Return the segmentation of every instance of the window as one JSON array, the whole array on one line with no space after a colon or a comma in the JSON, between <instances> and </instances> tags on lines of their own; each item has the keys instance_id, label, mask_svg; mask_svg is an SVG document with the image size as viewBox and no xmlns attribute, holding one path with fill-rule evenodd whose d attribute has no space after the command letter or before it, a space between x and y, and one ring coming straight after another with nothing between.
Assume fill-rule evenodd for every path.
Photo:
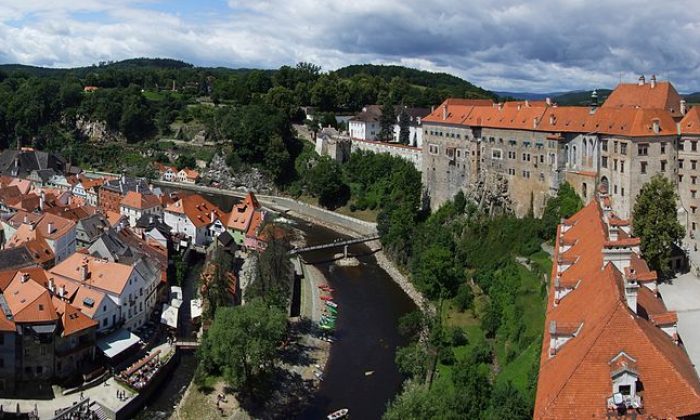
<instances>
[{"instance_id":1,"label":"window","mask_svg":"<svg viewBox=\"0 0 700 420\"><path fill-rule=\"evenodd\" d=\"M647 162L640 162L640 167L641 165L640 171L642 174L646 174L647 172Z\"/></svg>"},{"instance_id":2,"label":"window","mask_svg":"<svg viewBox=\"0 0 700 420\"><path fill-rule=\"evenodd\" d=\"M625 191L624 187L621 187L621 196L624 196L625 195Z\"/></svg>"},{"instance_id":3,"label":"window","mask_svg":"<svg viewBox=\"0 0 700 420\"><path fill-rule=\"evenodd\" d=\"M678 176L678 182L681 183L683 182L683 176L684 175L680 174Z\"/></svg>"},{"instance_id":4,"label":"window","mask_svg":"<svg viewBox=\"0 0 700 420\"><path fill-rule=\"evenodd\" d=\"M660 162L661 164L661 171L664 172L666 171L667 160L666 162L665 160Z\"/></svg>"},{"instance_id":5,"label":"window","mask_svg":"<svg viewBox=\"0 0 700 420\"><path fill-rule=\"evenodd\" d=\"M697 180L697 177L695 176L691 176L691 184L695 185Z\"/></svg>"},{"instance_id":6,"label":"window","mask_svg":"<svg viewBox=\"0 0 700 420\"><path fill-rule=\"evenodd\" d=\"M615 159L613 161L613 170L616 171L618 170L618 161L619 160Z\"/></svg>"},{"instance_id":7,"label":"window","mask_svg":"<svg viewBox=\"0 0 700 420\"><path fill-rule=\"evenodd\" d=\"M692 214L696 214L697 208L696 206L691 206L691 210Z\"/></svg>"},{"instance_id":8,"label":"window","mask_svg":"<svg viewBox=\"0 0 700 420\"><path fill-rule=\"evenodd\" d=\"M639 144L638 147L638 155L641 156L647 156L648 154L648 144Z\"/></svg>"},{"instance_id":9,"label":"window","mask_svg":"<svg viewBox=\"0 0 700 420\"><path fill-rule=\"evenodd\" d=\"M429 154L434 155L438 155L439 153L439 145L429 144Z\"/></svg>"},{"instance_id":10,"label":"window","mask_svg":"<svg viewBox=\"0 0 700 420\"><path fill-rule=\"evenodd\" d=\"M691 141L691 151L697 151L697 141Z\"/></svg>"},{"instance_id":11,"label":"window","mask_svg":"<svg viewBox=\"0 0 700 420\"><path fill-rule=\"evenodd\" d=\"M627 153L627 143L621 143L620 146L620 153L626 155Z\"/></svg>"},{"instance_id":12,"label":"window","mask_svg":"<svg viewBox=\"0 0 700 420\"><path fill-rule=\"evenodd\" d=\"M614 194L617 194L618 193L618 189L617 185L614 185Z\"/></svg>"},{"instance_id":13,"label":"window","mask_svg":"<svg viewBox=\"0 0 700 420\"><path fill-rule=\"evenodd\" d=\"M625 161L620 161L620 172L623 173L624 173L624 167Z\"/></svg>"},{"instance_id":14,"label":"window","mask_svg":"<svg viewBox=\"0 0 700 420\"><path fill-rule=\"evenodd\" d=\"M603 156L601 159L601 166L604 168L608 168L608 158L607 156Z\"/></svg>"},{"instance_id":15,"label":"window","mask_svg":"<svg viewBox=\"0 0 700 420\"><path fill-rule=\"evenodd\" d=\"M691 198L696 198L697 190L690 190L691 194Z\"/></svg>"},{"instance_id":16,"label":"window","mask_svg":"<svg viewBox=\"0 0 700 420\"><path fill-rule=\"evenodd\" d=\"M697 166L697 161L695 160L691 160L691 168L692 170L696 170Z\"/></svg>"},{"instance_id":17,"label":"window","mask_svg":"<svg viewBox=\"0 0 700 420\"><path fill-rule=\"evenodd\" d=\"M696 229L696 222L692 222L692 230L695 231Z\"/></svg>"},{"instance_id":18,"label":"window","mask_svg":"<svg viewBox=\"0 0 700 420\"><path fill-rule=\"evenodd\" d=\"M620 394L629 396L631 393L631 385L620 385L618 389Z\"/></svg>"},{"instance_id":19,"label":"window","mask_svg":"<svg viewBox=\"0 0 700 420\"><path fill-rule=\"evenodd\" d=\"M607 152L608 150L608 142L607 140L603 140L602 142L601 140L601 145L602 151Z\"/></svg>"},{"instance_id":20,"label":"window","mask_svg":"<svg viewBox=\"0 0 700 420\"><path fill-rule=\"evenodd\" d=\"M663 142L660 144L661 150L661 154L665 154L666 152L666 144L667 143Z\"/></svg>"},{"instance_id":21,"label":"window","mask_svg":"<svg viewBox=\"0 0 700 420\"><path fill-rule=\"evenodd\" d=\"M499 149L492 149L492 159L502 159L502 151Z\"/></svg>"},{"instance_id":22,"label":"window","mask_svg":"<svg viewBox=\"0 0 700 420\"><path fill-rule=\"evenodd\" d=\"M683 159L679 159L678 162L678 167L679 169L683 169L683 165L684 161Z\"/></svg>"},{"instance_id":23,"label":"window","mask_svg":"<svg viewBox=\"0 0 700 420\"><path fill-rule=\"evenodd\" d=\"M508 174L511 175L513 175L514 176L516 171L514 170L516 169L510 168L508 170Z\"/></svg>"},{"instance_id":24,"label":"window","mask_svg":"<svg viewBox=\"0 0 700 420\"><path fill-rule=\"evenodd\" d=\"M616 153L618 152L618 143L619 142L615 141L613 143L613 152Z\"/></svg>"}]
</instances>

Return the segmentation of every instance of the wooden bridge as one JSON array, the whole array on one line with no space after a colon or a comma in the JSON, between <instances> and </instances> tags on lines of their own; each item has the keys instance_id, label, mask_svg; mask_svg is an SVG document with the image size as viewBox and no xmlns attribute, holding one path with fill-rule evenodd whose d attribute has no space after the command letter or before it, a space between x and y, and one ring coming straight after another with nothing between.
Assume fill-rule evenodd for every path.
<instances>
[{"instance_id":1,"label":"wooden bridge","mask_svg":"<svg viewBox=\"0 0 700 420\"><path fill-rule=\"evenodd\" d=\"M333 242L329 243L310 246L305 247L295 248L289 251L289 255L294 255L307 252L324 249L343 247L344 251L345 257L347 257L347 251L349 245L367 242L379 239L381 235L377 234L373 234L365 236L346 240L337 240Z\"/></svg>"}]
</instances>

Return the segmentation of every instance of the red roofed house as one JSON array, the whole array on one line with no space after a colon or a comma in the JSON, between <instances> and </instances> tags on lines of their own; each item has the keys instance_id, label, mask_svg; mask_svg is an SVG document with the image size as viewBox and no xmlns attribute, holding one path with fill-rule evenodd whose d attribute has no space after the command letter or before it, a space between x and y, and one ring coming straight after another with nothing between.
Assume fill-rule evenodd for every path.
<instances>
[{"instance_id":1,"label":"red roofed house","mask_svg":"<svg viewBox=\"0 0 700 420\"><path fill-rule=\"evenodd\" d=\"M135 191L128 191L125 196L120 200L119 210L121 215L128 217L129 225L131 226L135 226L137 221L144 215L153 215L162 216L162 208L160 198L152 193L143 193Z\"/></svg>"},{"instance_id":2,"label":"red roofed house","mask_svg":"<svg viewBox=\"0 0 700 420\"><path fill-rule=\"evenodd\" d=\"M39 214L20 211L14 215L8 220L2 222L3 230L5 231L6 247L16 247L31 241L40 239L44 240L54 253L56 263L59 263L75 252L76 248L76 222L50 213L45 213Z\"/></svg>"},{"instance_id":3,"label":"red roofed house","mask_svg":"<svg viewBox=\"0 0 700 420\"><path fill-rule=\"evenodd\" d=\"M187 168L184 168L177 173L177 181L183 183L191 184L195 184L199 177L199 172L195 170Z\"/></svg>"},{"instance_id":4,"label":"red roofed house","mask_svg":"<svg viewBox=\"0 0 700 420\"><path fill-rule=\"evenodd\" d=\"M193 194L183 196L173 203L167 205L164 211L164 223L168 225L172 230L172 234L178 234L190 241L195 245L202 246L206 245L212 242L213 238L217 236L226 229L221 219L226 215L213 204L200 195Z\"/></svg>"},{"instance_id":5,"label":"red roofed house","mask_svg":"<svg viewBox=\"0 0 700 420\"><path fill-rule=\"evenodd\" d=\"M233 207L230 213L225 216L225 221L227 230L232 236L237 245L244 245L245 240L247 235L250 230L251 224L254 219L255 214L261 212L261 208L259 203L252 192L249 192L243 200L235 205ZM258 219L262 220L261 215L258 215Z\"/></svg>"},{"instance_id":6,"label":"red roofed house","mask_svg":"<svg viewBox=\"0 0 700 420\"><path fill-rule=\"evenodd\" d=\"M16 382L25 382L36 386L36 381L45 381L55 378L67 378L79 372L86 366L84 362L94 360L96 323L69 303L54 295L53 279L42 269L28 269L15 272L11 281L4 286L0 299L4 302L0 310L0 326L4 339L0 347L1 369L5 373L0 380L0 391L12 391Z\"/></svg>"},{"instance_id":7,"label":"red roofed house","mask_svg":"<svg viewBox=\"0 0 700 420\"><path fill-rule=\"evenodd\" d=\"M535 419L594 418L687 418L700 416L700 380L678 336L675 313L667 310L657 291L655 274L639 255L639 242L630 236L630 226L620 222L611 209L609 197L602 195L558 227L541 355L534 415Z\"/></svg>"}]
</instances>

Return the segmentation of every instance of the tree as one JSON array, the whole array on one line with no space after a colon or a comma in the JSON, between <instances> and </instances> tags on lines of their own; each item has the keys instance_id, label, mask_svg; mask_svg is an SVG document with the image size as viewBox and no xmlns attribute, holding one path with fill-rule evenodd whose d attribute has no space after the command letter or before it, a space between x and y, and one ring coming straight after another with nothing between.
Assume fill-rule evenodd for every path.
<instances>
[{"instance_id":1,"label":"tree","mask_svg":"<svg viewBox=\"0 0 700 420\"><path fill-rule=\"evenodd\" d=\"M288 255L290 247L286 237L282 238L277 237L275 231L282 229L274 224L269 224L266 228L270 232L270 237L264 250L257 256L257 263L258 273L257 280L248 287L246 298L255 297L259 297L268 304L286 310L294 274L293 268Z\"/></svg>"},{"instance_id":2,"label":"tree","mask_svg":"<svg viewBox=\"0 0 700 420\"><path fill-rule=\"evenodd\" d=\"M261 300L255 299L242 306L220 308L216 313L214 321L204 337L203 343L198 352L198 357L207 373L222 375L230 385L241 393L252 394L262 378L270 372L278 357L277 350L286 333L286 315L281 309L267 305Z\"/></svg>"},{"instance_id":3,"label":"tree","mask_svg":"<svg viewBox=\"0 0 700 420\"><path fill-rule=\"evenodd\" d=\"M390 102L386 102L381 109L381 115L379 119L380 127L379 139L383 141L389 141L393 139L394 131L394 126L396 123L396 114L394 105Z\"/></svg>"},{"instance_id":4,"label":"tree","mask_svg":"<svg viewBox=\"0 0 700 420\"><path fill-rule=\"evenodd\" d=\"M343 205L350 199L350 188L343 182L341 169L339 164L327 156L322 156L316 163L307 173L307 177L306 181L311 193L319 199L319 204L330 209L334 209Z\"/></svg>"},{"instance_id":5,"label":"tree","mask_svg":"<svg viewBox=\"0 0 700 420\"><path fill-rule=\"evenodd\" d=\"M581 199L573 188L567 181L560 185L557 196L548 200L543 213L542 220L544 235L545 239L553 238L556 232L557 226L562 218L569 218L583 207L583 203Z\"/></svg>"},{"instance_id":6,"label":"tree","mask_svg":"<svg viewBox=\"0 0 700 420\"><path fill-rule=\"evenodd\" d=\"M176 160L175 164L176 164L177 169L180 170L186 168L194 168L196 165L196 161L195 157L190 155L180 154Z\"/></svg>"},{"instance_id":7,"label":"tree","mask_svg":"<svg viewBox=\"0 0 700 420\"><path fill-rule=\"evenodd\" d=\"M677 218L676 204L679 199L670 180L658 173L648 183L644 184L635 202L633 213L633 233L641 239L641 248L642 254L651 268L663 274L670 271L670 259L672 247L683 238L684 230Z\"/></svg>"},{"instance_id":8,"label":"tree","mask_svg":"<svg viewBox=\"0 0 700 420\"><path fill-rule=\"evenodd\" d=\"M409 145L410 141L410 117L404 108L402 109L399 115L399 143L406 145ZM413 143L411 146L415 146Z\"/></svg>"},{"instance_id":9,"label":"tree","mask_svg":"<svg viewBox=\"0 0 700 420\"><path fill-rule=\"evenodd\" d=\"M417 287L428 297L434 299L441 298L445 298L454 293L458 283L458 279L454 269L454 257L452 252L447 248L437 245L432 245L417 256L416 262L412 271L413 279Z\"/></svg>"}]
</instances>

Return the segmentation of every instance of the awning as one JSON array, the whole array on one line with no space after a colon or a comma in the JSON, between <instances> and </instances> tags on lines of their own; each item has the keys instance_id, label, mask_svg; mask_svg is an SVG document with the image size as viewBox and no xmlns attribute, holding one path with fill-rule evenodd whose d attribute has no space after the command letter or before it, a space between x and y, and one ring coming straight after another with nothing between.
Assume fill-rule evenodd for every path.
<instances>
[{"instance_id":1,"label":"awning","mask_svg":"<svg viewBox=\"0 0 700 420\"><path fill-rule=\"evenodd\" d=\"M109 358L113 358L138 343L141 339L135 334L125 329L121 329L107 336L97 340L97 347Z\"/></svg>"},{"instance_id":2,"label":"awning","mask_svg":"<svg viewBox=\"0 0 700 420\"><path fill-rule=\"evenodd\" d=\"M171 299L174 299L183 300L183 295L182 288L178 286L171 286L170 295Z\"/></svg>"},{"instance_id":3,"label":"awning","mask_svg":"<svg viewBox=\"0 0 700 420\"><path fill-rule=\"evenodd\" d=\"M182 300L176 299L172 299L170 303L170 306L174 307L178 309L182 306L183 302Z\"/></svg>"},{"instance_id":4,"label":"awning","mask_svg":"<svg viewBox=\"0 0 700 420\"><path fill-rule=\"evenodd\" d=\"M203 312L202 301L201 299L192 299L190 302L190 307L191 319L193 320L198 318L201 317Z\"/></svg>"},{"instance_id":5,"label":"awning","mask_svg":"<svg viewBox=\"0 0 700 420\"><path fill-rule=\"evenodd\" d=\"M40 334L52 334L55 330L57 325L53 324L49 324L51 325L35 325L31 326L31 328L35 333Z\"/></svg>"},{"instance_id":6,"label":"awning","mask_svg":"<svg viewBox=\"0 0 700 420\"><path fill-rule=\"evenodd\" d=\"M178 322L179 309L167 304L163 304L163 308L161 314L161 323L166 325L172 328L177 328Z\"/></svg>"}]
</instances>

